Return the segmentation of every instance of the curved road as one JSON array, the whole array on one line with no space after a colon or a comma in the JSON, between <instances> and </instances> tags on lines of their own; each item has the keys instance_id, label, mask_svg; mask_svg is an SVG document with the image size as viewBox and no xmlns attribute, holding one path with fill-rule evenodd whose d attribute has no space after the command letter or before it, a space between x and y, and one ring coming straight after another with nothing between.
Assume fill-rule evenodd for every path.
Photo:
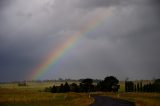
<instances>
[{"instance_id":1,"label":"curved road","mask_svg":"<svg viewBox=\"0 0 160 106\"><path fill-rule=\"evenodd\" d=\"M116 99L110 98L112 97L100 96L93 96L93 97L95 100L95 102L89 106L134 106L136 105L132 102L129 102L124 100Z\"/></svg>"}]
</instances>

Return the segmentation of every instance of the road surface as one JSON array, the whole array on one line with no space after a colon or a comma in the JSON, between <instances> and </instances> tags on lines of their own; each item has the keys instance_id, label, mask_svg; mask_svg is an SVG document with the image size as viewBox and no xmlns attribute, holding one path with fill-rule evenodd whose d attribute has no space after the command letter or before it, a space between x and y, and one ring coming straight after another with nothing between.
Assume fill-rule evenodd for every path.
<instances>
[{"instance_id":1,"label":"road surface","mask_svg":"<svg viewBox=\"0 0 160 106\"><path fill-rule=\"evenodd\" d=\"M129 102L124 100L114 99L110 97L102 96L93 96L93 97L95 100L95 102L89 106L134 106L136 105L132 102Z\"/></svg>"}]
</instances>

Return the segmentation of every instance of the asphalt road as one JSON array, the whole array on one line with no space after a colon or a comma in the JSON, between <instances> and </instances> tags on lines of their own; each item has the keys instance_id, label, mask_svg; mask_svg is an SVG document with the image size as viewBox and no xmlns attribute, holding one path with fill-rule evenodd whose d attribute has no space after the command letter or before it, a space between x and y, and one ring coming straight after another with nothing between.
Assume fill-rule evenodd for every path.
<instances>
[{"instance_id":1,"label":"asphalt road","mask_svg":"<svg viewBox=\"0 0 160 106\"><path fill-rule=\"evenodd\" d=\"M124 101L126 100L114 99L109 97L103 96L93 96L93 97L95 100L95 102L89 106L134 106L136 105L132 102Z\"/></svg>"}]
</instances>

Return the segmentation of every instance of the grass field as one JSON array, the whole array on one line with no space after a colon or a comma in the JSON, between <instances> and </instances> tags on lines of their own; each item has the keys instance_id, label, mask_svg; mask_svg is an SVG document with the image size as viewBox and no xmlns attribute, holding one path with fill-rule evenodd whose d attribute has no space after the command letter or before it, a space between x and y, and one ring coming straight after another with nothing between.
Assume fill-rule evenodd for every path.
<instances>
[{"instance_id":1,"label":"grass field","mask_svg":"<svg viewBox=\"0 0 160 106\"><path fill-rule=\"evenodd\" d=\"M38 82L40 83L34 82L27 82L27 86L18 86L18 83L10 83L0 84L0 87L3 88L15 89L22 90L31 90L34 91L32 90L38 91L36 90L40 91L44 90L44 88L53 86L54 85L58 86L63 83L63 84L66 82ZM70 84L74 82L72 82L68 82ZM79 83L77 82L75 82L75 83Z\"/></svg>"},{"instance_id":2,"label":"grass field","mask_svg":"<svg viewBox=\"0 0 160 106\"><path fill-rule=\"evenodd\" d=\"M60 82L44 82L42 83L31 82L27 83L27 86L18 86L18 84L16 83L14 83L0 84L0 106L76 106L74 105L81 106L88 106L92 101L89 97L88 99L88 94L84 93L54 93L44 92L42 91L46 88L44 87L49 87L55 85L59 85L62 83ZM70 83L72 83L71 81Z\"/></svg>"},{"instance_id":3,"label":"grass field","mask_svg":"<svg viewBox=\"0 0 160 106\"><path fill-rule=\"evenodd\" d=\"M89 98L87 93L51 93L43 92L43 91L45 87L49 87L53 85L59 85L62 83L60 82L45 82L41 83L30 82L26 84L28 85L26 86L18 86L18 84L16 83L0 84L0 106L76 106L88 106L91 102L92 104L93 100ZM136 104L136 106L160 106L160 93L125 93L124 90L124 85L123 83L119 84L121 85L119 92L119 94L113 93L98 93L99 95L106 96L110 96L114 98L123 99L135 102ZM68 82L71 83L73 82Z\"/></svg>"},{"instance_id":4,"label":"grass field","mask_svg":"<svg viewBox=\"0 0 160 106\"><path fill-rule=\"evenodd\" d=\"M91 103L91 100L89 99L87 94L83 93L50 93L34 91L28 90L30 91L24 90L11 89L1 88L0 91L0 106L76 106L74 105L81 106L89 106L87 105Z\"/></svg>"}]
</instances>

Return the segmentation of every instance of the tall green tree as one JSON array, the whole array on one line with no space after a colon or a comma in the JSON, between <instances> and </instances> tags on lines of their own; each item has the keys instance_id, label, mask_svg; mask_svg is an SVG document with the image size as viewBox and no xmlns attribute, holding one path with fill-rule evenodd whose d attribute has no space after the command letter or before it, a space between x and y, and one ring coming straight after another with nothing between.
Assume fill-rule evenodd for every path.
<instances>
[{"instance_id":1,"label":"tall green tree","mask_svg":"<svg viewBox=\"0 0 160 106\"><path fill-rule=\"evenodd\" d=\"M104 77L106 78L102 81L101 81L98 83L96 88L101 91L117 91L119 88L119 84L118 86L119 81L116 77L112 76L108 76L110 77Z\"/></svg>"},{"instance_id":2,"label":"tall green tree","mask_svg":"<svg viewBox=\"0 0 160 106\"><path fill-rule=\"evenodd\" d=\"M137 87L135 83L134 87L134 91L137 92Z\"/></svg>"},{"instance_id":3,"label":"tall green tree","mask_svg":"<svg viewBox=\"0 0 160 106\"><path fill-rule=\"evenodd\" d=\"M72 83L70 86L70 91L73 92L79 92L79 87L76 83Z\"/></svg>"},{"instance_id":4,"label":"tall green tree","mask_svg":"<svg viewBox=\"0 0 160 106\"><path fill-rule=\"evenodd\" d=\"M64 93L65 92L64 87L64 85L62 83L58 88L58 92L60 93Z\"/></svg>"},{"instance_id":5,"label":"tall green tree","mask_svg":"<svg viewBox=\"0 0 160 106\"><path fill-rule=\"evenodd\" d=\"M94 90L94 85L92 84L93 82L93 80L89 78L82 80L82 82L80 84L80 91L85 92L90 92Z\"/></svg>"},{"instance_id":6,"label":"tall green tree","mask_svg":"<svg viewBox=\"0 0 160 106\"><path fill-rule=\"evenodd\" d=\"M134 90L134 83L131 81L125 81L125 91L128 92L133 92Z\"/></svg>"},{"instance_id":7,"label":"tall green tree","mask_svg":"<svg viewBox=\"0 0 160 106\"><path fill-rule=\"evenodd\" d=\"M68 83L66 82L65 82L64 86L63 90L64 88L64 92L70 92L70 87Z\"/></svg>"},{"instance_id":8,"label":"tall green tree","mask_svg":"<svg viewBox=\"0 0 160 106\"><path fill-rule=\"evenodd\" d=\"M139 93L140 90L140 86L138 81L137 86L137 90Z\"/></svg>"},{"instance_id":9,"label":"tall green tree","mask_svg":"<svg viewBox=\"0 0 160 106\"><path fill-rule=\"evenodd\" d=\"M160 79L156 79L153 84L155 90L153 91L157 92L160 92Z\"/></svg>"},{"instance_id":10,"label":"tall green tree","mask_svg":"<svg viewBox=\"0 0 160 106\"><path fill-rule=\"evenodd\" d=\"M143 92L143 89L142 82L140 82L140 92Z\"/></svg>"},{"instance_id":11,"label":"tall green tree","mask_svg":"<svg viewBox=\"0 0 160 106\"><path fill-rule=\"evenodd\" d=\"M54 85L51 90L52 93L57 93L58 87L57 87Z\"/></svg>"}]
</instances>

